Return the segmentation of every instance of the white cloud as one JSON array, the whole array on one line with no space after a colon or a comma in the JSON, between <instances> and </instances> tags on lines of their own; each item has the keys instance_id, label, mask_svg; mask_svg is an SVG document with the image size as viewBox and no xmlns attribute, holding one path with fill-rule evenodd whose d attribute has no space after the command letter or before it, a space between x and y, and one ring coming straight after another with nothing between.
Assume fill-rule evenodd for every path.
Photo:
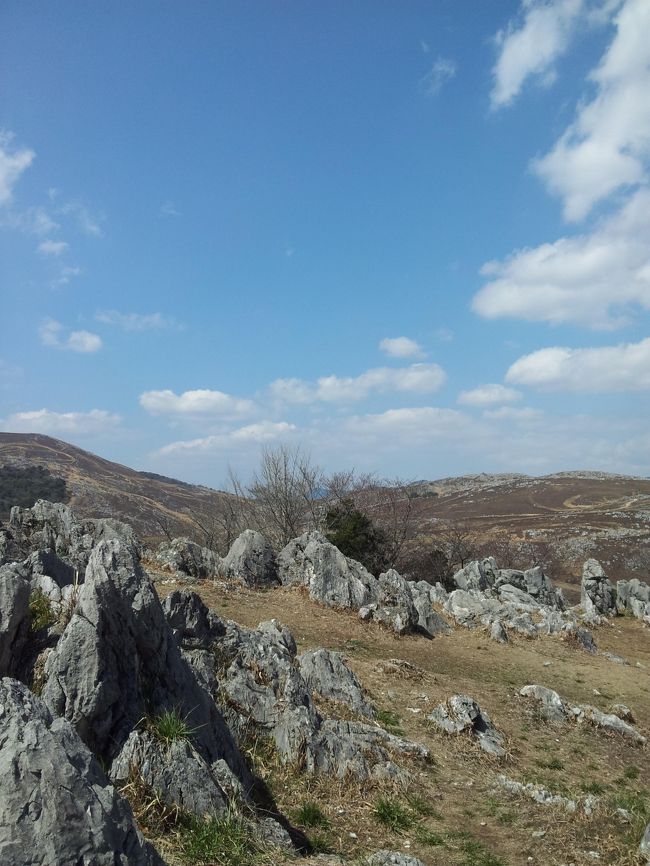
<instances>
[{"instance_id":1,"label":"white cloud","mask_svg":"<svg viewBox=\"0 0 650 866\"><path fill-rule=\"evenodd\" d=\"M338 377L333 375L319 378L315 383L297 379L279 379L270 384L271 395L286 402L303 403L323 402L340 403L360 401L375 393L397 392L420 393L431 393L438 390L446 380L446 374L439 365L419 363L405 368L373 368L356 377Z\"/></svg>"},{"instance_id":2,"label":"white cloud","mask_svg":"<svg viewBox=\"0 0 650 866\"><path fill-rule=\"evenodd\" d=\"M71 279L81 275L83 272L81 268L77 266L62 266L58 277L51 281L50 285L54 288L59 288L69 283Z\"/></svg>"},{"instance_id":3,"label":"white cloud","mask_svg":"<svg viewBox=\"0 0 650 866\"><path fill-rule=\"evenodd\" d=\"M100 218L92 214L84 204L78 201L71 201L66 203L57 209L55 213L73 217L79 229L85 234L96 237L103 237L103 232L100 223Z\"/></svg>"},{"instance_id":4,"label":"white cloud","mask_svg":"<svg viewBox=\"0 0 650 866\"><path fill-rule=\"evenodd\" d=\"M174 202L170 200L166 200L161 206L160 211L161 216L169 216L176 217L181 216L180 212L176 208Z\"/></svg>"},{"instance_id":5,"label":"white cloud","mask_svg":"<svg viewBox=\"0 0 650 866\"><path fill-rule=\"evenodd\" d=\"M35 152L29 149L12 149L11 145L13 134L6 132L0 132L0 205L8 205L11 201L14 187L22 174L31 164L35 157Z\"/></svg>"},{"instance_id":6,"label":"white cloud","mask_svg":"<svg viewBox=\"0 0 650 866\"><path fill-rule=\"evenodd\" d=\"M458 404L482 407L491 406L506 403L515 402L521 398L521 393L515 389L506 387L500 384L486 384L473 389L461 392L458 397Z\"/></svg>"},{"instance_id":7,"label":"white cloud","mask_svg":"<svg viewBox=\"0 0 650 866\"><path fill-rule=\"evenodd\" d=\"M0 225L4 228L21 231L29 234L33 234L41 237L52 233L58 230L60 226L42 206L28 208L20 212L9 212L4 214L0 220Z\"/></svg>"},{"instance_id":8,"label":"white cloud","mask_svg":"<svg viewBox=\"0 0 650 866\"><path fill-rule=\"evenodd\" d=\"M597 328L612 328L627 323L631 309L636 305L646 310L650 309L650 189L640 189L615 214L603 220L589 233L571 237L563 237L553 243L518 251L502 262L495 261L485 264L481 272L492 279L475 296L472 303L474 311L490 319L505 316L557 324L573 322Z\"/></svg>"},{"instance_id":9,"label":"white cloud","mask_svg":"<svg viewBox=\"0 0 650 866\"><path fill-rule=\"evenodd\" d=\"M484 410L483 415L484 419L500 421L501 420L512 421L516 423L536 421L543 417L544 413L540 410L529 407L522 408L518 408L507 406L502 406L496 409L488 409Z\"/></svg>"},{"instance_id":10,"label":"white cloud","mask_svg":"<svg viewBox=\"0 0 650 866\"><path fill-rule=\"evenodd\" d=\"M178 395L171 390L151 391L142 393L139 398L140 405L148 412L155 415L164 414L170 415L195 416L215 415L222 416L236 416L248 414L256 408L251 400L234 397L218 390L198 389L186 391Z\"/></svg>"},{"instance_id":11,"label":"white cloud","mask_svg":"<svg viewBox=\"0 0 650 866\"><path fill-rule=\"evenodd\" d=\"M39 410L14 413L2 422L4 429L10 432L36 432L51 435L98 435L114 432L120 425L122 419L119 415L96 409L88 412L68 412L64 413L52 411L44 408Z\"/></svg>"},{"instance_id":12,"label":"white cloud","mask_svg":"<svg viewBox=\"0 0 650 866\"><path fill-rule=\"evenodd\" d=\"M187 454L211 452L226 449L238 444L259 444L264 443L282 438L296 429L294 424L286 422L275 422L266 420L257 423L238 428L228 432L190 440L182 440L168 444L157 451L155 455L162 456L183 453Z\"/></svg>"},{"instance_id":13,"label":"white cloud","mask_svg":"<svg viewBox=\"0 0 650 866\"><path fill-rule=\"evenodd\" d=\"M165 315L159 312L149 314L129 313L123 313L113 310L107 310L103 311L98 311L95 315L96 320L105 324L116 326L128 332L137 332L149 330L161 330L166 329L177 328L180 326L173 317Z\"/></svg>"},{"instance_id":14,"label":"white cloud","mask_svg":"<svg viewBox=\"0 0 650 866\"><path fill-rule=\"evenodd\" d=\"M495 41L499 49L499 55L493 70L494 82L491 98L492 107L497 108L508 105L518 96L526 80L531 77L537 77L548 83L553 77L553 64L567 49L581 13L585 10L585 0L551 0L544 2L537 0L522 0L523 22L518 26L511 21L507 28L496 35Z\"/></svg>"},{"instance_id":15,"label":"white cloud","mask_svg":"<svg viewBox=\"0 0 650 866\"><path fill-rule=\"evenodd\" d=\"M425 354L421 346L415 341L407 337L384 338L379 345L380 350L391 357L400 358L422 358Z\"/></svg>"},{"instance_id":16,"label":"white cloud","mask_svg":"<svg viewBox=\"0 0 650 866\"><path fill-rule=\"evenodd\" d=\"M432 407L391 409L382 413L354 416L346 420L343 427L346 432L358 437L368 438L372 440L379 438L399 448L409 445L417 445L449 437L453 438L460 430L466 427L468 419L463 413L451 409Z\"/></svg>"},{"instance_id":17,"label":"white cloud","mask_svg":"<svg viewBox=\"0 0 650 866\"><path fill-rule=\"evenodd\" d=\"M40 341L43 345L63 350L68 350L80 353L92 353L101 349L103 344L101 338L97 335L84 330L72 331L66 336L63 325L54 319L47 319L39 328Z\"/></svg>"},{"instance_id":18,"label":"white cloud","mask_svg":"<svg viewBox=\"0 0 650 866\"><path fill-rule=\"evenodd\" d=\"M534 386L543 389L590 393L634 391L650 389L650 337L637 343L596 348L578 349L559 347L545 348L519 358L507 371L506 380L516 384Z\"/></svg>"},{"instance_id":19,"label":"white cloud","mask_svg":"<svg viewBox=\"0 0 650 866\"><path fill-rule=\"evenodd\" d=\"M56 241L48 239L41 242L38 247L38 252L45 255L59 256L68 249L69 246L67 242L63 241Z\"/></svg>"},{"instance_id":20,"label":"white cloud","mask_svg":"<svg viewBox=\"0 0 650 866\"><path fill-rule=\"evenodd\" d=\"M647 160L650 155L650 5L647 0L626 0L616 18L617 31L598 67L589 76L598 88L595 97L579 106L575 119L548 154L534 163L534 168L552 191L563 199L565 217L570 220L579 220L585 217L594 205L621 187L639 184L647 180Z\"/></svg>"},{"instance_id":21,"label":"white cloud","mask_svg":"<svg viewBox=\"0 0 650 866\"><path fill-rule=\"evenodd\" d=\"M437 95L445 83L452 79L456 75L457 69L457 65L453 60L439 56L434 62L429 72L423 78L421 83L424 90L427 94L433 96Z\"/></svg>"}]
</instances>

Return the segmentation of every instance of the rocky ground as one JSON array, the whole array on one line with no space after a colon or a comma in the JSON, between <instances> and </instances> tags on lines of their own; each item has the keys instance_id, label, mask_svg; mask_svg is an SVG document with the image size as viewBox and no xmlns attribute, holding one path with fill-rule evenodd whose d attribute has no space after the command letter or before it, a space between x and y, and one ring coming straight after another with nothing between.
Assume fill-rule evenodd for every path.
<instances>
[{"instance_id":1,"label":"rocky ground","mask_svg":"<svg viewBox=\"0 0 650 866\"><path fill-rule=\"evenodd\" d=\"M493 559L472 563L456 575L456 591L405 580L394 571L376 578L313 532L275 552L257 532L243 533L225 559L181 539L144 552L130 528L113 520L77 521L68 507L40 502L32 509L16 509L0 536L0 766L0 862L22 864L236 864L368 862L374 866L541 864L650 863L650 778L646 739L650 726L650 586L639 581L612 582L595 559L584 564L581 605L570 608L541 569L500 569Z\"/></svg>"}]
</instances>

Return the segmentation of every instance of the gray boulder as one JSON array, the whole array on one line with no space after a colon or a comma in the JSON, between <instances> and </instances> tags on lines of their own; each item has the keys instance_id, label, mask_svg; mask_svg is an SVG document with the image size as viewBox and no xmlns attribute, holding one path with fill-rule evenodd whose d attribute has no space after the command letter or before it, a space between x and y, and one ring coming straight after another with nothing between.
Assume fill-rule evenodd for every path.
<instances>
[{"instance_id":1,"label":"gray boulder","mask_svg":"<svg viewBox=\"0 0 650 866\"><path fill-rule=\"evenodd\" d=\"M508 643L508 637L507 632L500 620L495 620L492 624L490 631L490 635L491 639L499 643L505 644Z\"/></svg>"},{"instance_id":2,"label":"gray boulder","mask_svg":"<svg viewBox=\"0 0 650 866\"><path fill-rule=\"evenodd\" d=\"M618 581L616 585L616 603L618 612L621 614L628 612L637 618L643 620L650 625L650 584L635 578L628 581Z\"/></svg>"},{"instance_id":3,"label":"gray boulder","mask_svg":"<svg viewBox=\"0 0 650 866\"><path fill-rule=\"evenodd\" d=\"M496 580L496 574L497 570L495 561L491 556L481 561L476 560L469 563L453 575L453 579L459 589L464 590L472 590L485 591L492 587Z\"/></svg>"},{"instance_id":4,"label":"gray boulder","mask_svg":"<svg viewBox=\"0 0 650 866\"><path fill-rule=\"evenodd\" d=\"M616 600L614 587L607 577L600 563L594 559L590 559L584 562L581 585L581 605L587 617L597 617L601 615L608 617L616 615Z\"/></svg>"},{"instance_id":5,"label":"gray boulder","mask_svg":"<svg viewBox=\"0 0 650 866\"><path fill-rule=\"evenodd\" d=\"M221 571L226 578L238 581L248 586L269 586L279 583L277 561L275 552L265 537L258 532L249 529L244 531L233 543L228 553L222 562Z\"/></svg>"},{"instance_id":6,"label":"gray boulder","mask_svg":"<svg viewBox=\"0 0 650 866\"><path fill-rule=\"evenodd\" d=\"M215 648L218 640L226 634L226 625L216 614L209 610L197 593L185 590L175 590L166 597L162 604L164 614L171 629L173 637L186 661L191 665L201 685L212 695L216 694L217 686Z\"/></svg>"},{"instance_id":7,"label":"gray boulder","mask_svg":"<svg viewBox=\"0 0 650 866\"><path fill-rule=\"evenodd\" d=\"M522 688L519 693L522 696L530 698L536 701L540 704L540 713L545 720L557 723L561 723L565 722L568 716L569 710L565 705L558 693L548 688L538 685L529 685Z\"/></svg>"},{"instance_id":8,"label":"gray boulder","mask_svg":"<svg viewBox=\"0 0 650 866\"><path fill-rule=\"evenodd\" d=\"M55 864L73 864L82 866L165 866L162 860L140 834L128 803L119 796L104 774L99 764L68 722L60 718L53 718L47 707L23 685L14 680L4 679L0 683L0 850L3 863L24 866L51 866Z\"/></svg>"},{"instance_id":9,"label":"gray boulder","mask_svg":"<svg viewBox=\"0 0 650 866\"><path fill-rule=\"evenodd\" d=\"M220 572L222 564L221 558L213 551L197 544L186 538L176 538L169 542L164 542L159 545L155 558L159 564L186 577L197 579L215 578Z\"/></svg>"},{"instance_id":10,"label":"gray boulder","mask_svg":"<svg viewBox=\"0 0 650 866\"><path fill-rule=\"evenodd\" d=\"M341 654L324 649L319 649L314 651L307 652L297 657L297 663L301 674L309 688L314 692L328 699L341 702L348 706L353 712L371 719L375 717L376 711L372 703L368 700L358 679L346 664Z\"/></svg>"},{"instance_id":11,"label":"gray boulder","mask_svg":"<svg viewBox=\"0 0 650 866\"><path fill-rule=\"evenodd\" d=\"M312 531L292 540L278 555L278 573L282 585L303 585L307 587L311 598L333 607L351 608L357 610L377 600L379 592L377 579L366 570L360 563L348 558L326 539L320 532Z\"/></svg>"},{"instance_id":12,"label":"gray boulder","mask_svg":"<svg viewBox=\"0 0 650 866\"><path fill-rule=\"evenodd\" d=\"M388 572L380 574L378 581L378 589L377 606L372 615L373 619L388 626L393 631L399 635L416 630L419 622L419 615L414 603L410 585L397 571L391 568Z\"/></svg>"},{"instance_id":13,"label":"gray boulder","mask_svg":"<svg viewBox=\"0 0 650 866\"><path fill-rule=\"evenodd\" d=\"M209 765L223 758L242 783L249 784L251 777L223 719L209 695L200 685L190 666L183 658L152 586L141 568L136 554L118 540L101 542L92 552L75 611L56 647L46 659L43 698L53 713L69 720L92 751L109 763L117 756L131 732L142 718L174 709L181 714L194 733L193 747Z\"/></svg>"},{"instance_id":14,"label":"gray boulder","mask_svg":"<svg viewBox=\"0 0 650 866\"><path fill-rule=\"evenodd\" d=\"M573 714L579 722L586 720L596 727L621 735L628 738L641 745L646 744L646 738L642 735L630 724L622 719L617 715L613 713L607 714L590 705L580 705L571 709Z\"/></svg>"},{"instance_id":15,"label":"gray boulder","mask_svg":"<svg viewBox=\"0 0 650 866\"><path fill-rule=\"evenodd\" d=\"M18 564L0 566L0 676L14 675L19 667L22 653L27 641L29 622L29 608L30 586L25 571Z\"/></svg>"},{"instance_id":16,"label":"gray boulder","mask_svg":"<svg viewBox=\"0 0 650 866\"><path fill-rule=\"evenodd\" d=\"M448 597L443 588L444 597L442 601L438 589L424 581L409 583L415 609L418 616L417 627L431 638L441 634L447 634L451 632L451 628L447 621L440 616L434 608L433 604L443 604Z\"/></svg>"},{"instance_id":17,"label":"gray boulder","mask_svg":"<svg viewBox=\"0 0 650 866\"><path fill-rule=\"evenodd\" d=\"M450 734L456 734L467 731L471 733L477 740L481 748L486 752L496 757L503 757L505 753L503 734L494 727L489 717L472 698L465 695L454 695L444 703L437 706L427 718L439 729Z\"/></svg>"}]
</instances>

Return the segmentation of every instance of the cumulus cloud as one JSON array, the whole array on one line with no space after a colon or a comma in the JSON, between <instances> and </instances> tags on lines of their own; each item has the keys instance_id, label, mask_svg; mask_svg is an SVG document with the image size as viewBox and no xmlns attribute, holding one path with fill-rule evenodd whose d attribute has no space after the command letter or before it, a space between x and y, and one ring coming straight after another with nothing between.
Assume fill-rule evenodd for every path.
<instances>
[{"instance_id":1,"label":"cumulus cloud","mask_svg":"<svg viewBox=\"0 0 650 866\"><path fill-rule=\"evenodd\" d=\"M437 95L443 86L456 75L457 69L457 65L453 60L439 56L434 62L429 72L423 78L421 83L424 91L431 96Z\"/></svg>"},{"instance_id":2,"label":"cumulus cloud","mask_svg":"<svg viewBox=\"0 0 650 866\"><path fill-rule=\"evenodd\" d=\"M56 209L56 213L59 214L72 217L80 231L89 236L99 237L103 237L103 231L100 224L101 220L98 216L92 214L86 205L79 201L69 201Z\"/></svg>"},{"instance_id":3,"label":"cumulus cloud","mask_svg":"<svg viewBox=\"0 0 650 866\"><path fill-rule=\"evenodd\" d=\"M295 425L287 422L277 422L266 420L238 428L234 430L197 439L177 441L164 446L155 453L159 456L163 456L175 454L186 454L211 452L225 449L238 444L261 444L282 438L296 429Z\"/></svg>"},{"instance_id":4,"label":"cumulus cloud","mask_svg":"<svg viewBox=\"0 0 650 866\"><path fill-rule=\"evenodd\" d=\"M462 391L458 397L458 403L472 406L483 407L514 402L521 399L522 393L514 389L506 387L500 384L486 384L470 390Z\"/></svg>"},{"instance_id":5,"label":"cumulus cloud","mask_svg":"<svg viewBox=\"0 0 650 866\"><path fill-rule=\"evenodd\" d=\"M506 29L497 33L495 40L499 53L493 71L494 83L491 95L492 108L497 108L511 104L521 91L528 78L535 77L547 82L553 79L553 64L567 50L580 15L585 9L585 0L552 0L545 2L538 0L522 0L523 20L509 23Z\"/></svg>"},{"instance_id":6,"label":"cumulus cloud","mask_svg":"<svg viewBox=\"0 0 650 866\"><path fill-rule=\"evenodd\" d=\"M338 377L333 375L320 378L313 383L298 379L278 379L270 385L270 392L273 397L291 403L307 403L320 402L341 403L361 401L374 393L398 392L421 393L431 393L439 389L446 379L446 374L439 365L418 363L405 368L373 368L356 377Z\"/></svg>"},{"instance_id":7,"label":"cumulus cloud","mask_svg":"<svg viewBox=\"0 0 650 866\"><path fill-rule=\"evenodd\" d=\"M635 306L650 310L650 189L640 189L617 212L603 220L590 232L572 237L563 237L553 243L518 251L503 261L488 262L480 272L491 280L475 295L472 304L474 311L489 319L506 316L554 324L577 323L597 328L612 328L626 323Z\"/></svg>"},{"instance_id":8,"label":"cumulus cloud","mask_svg":"<svg viewBox=\"0 0 650 866\"><path fill-rule=\"evenodd\" d=\"M650 337L639 342L598 348L576 349L561 347L552 347L539 350L519 358L507 371L506 380L513 383L552 390L563 390L587 393L635 391L650 389Z\"/></svg>"},{"instance_id":9,"label":"cumulus cloud","mask_svg":"<svg viewBox=\"0 0 650 866\"><path fill-rule=\"evenodd\" d=\"M13 189L23 173L32 163L35 157L35 151L24 148L15 150L12 146L13 135L5 131L0 133L0 205L7 205L12 201Z\"/></svg>"},{"instance_id":10,"label":"cumulus cloud","mask_svg":"<svg viewBox=\"0 0 650 866\"><path fill-rule=\"evenodd\" d=\"M196 389L177 394L170 390L150 391L142 393L139 398L140 405L149 413L155 415L206 416L210 415L223 416L236 416L248 414L256 408L252 401L232 396L218 390Z\"/></svg>"},{"instance_id":11,"label":"cumulus cloud","mask_svg":"<svg viewBox=\"0 0 650 866\"><path fill-rule=\"evenodd\" d=\"M650 98L650 4L645 0L626 0L616 17L616 33L599 65L589 76L597 89L594 98L580 105L575 118L548 154L534 163L534 168L552 192L563 199L565 218L573 221L583 219L597 203L619 188L636 185L647 180L647 160L650 155Z\"/></svg>"},{"instance_id":12,"label":"cumulus cloud","mask_svg":"<svg viewBox=\"0 0 650 866\"><path fill-rule=\"evenodd\" d=\"M544 416L543 410L536 409L529 407L521 408L517 408L509 406L502 406L496 409L486 409L483 413L483 417L488 420L521 422L536 421Z\"/></svg>"},{"instance_id":13,"label":"cumulus cloud","mask_svg":"<svg viewBox=\"0 0 650 866\"><path fill-rule=\"evenodd\" d=\"M61 323L53 319L47 319L39 328L39 337L43 345L63 350L68 350L81 353L92 353L101 349L103 344L101 338L97 335L84 330L72 331L66 335L64 327Z\"/></svg>"},{"instance_id":14,"label":"cumulus cloud","mask_svg":"<svg viewBox=\"0 0 650 866\"><path fill-rule=\"evenodd\" d=\"M467 426L468 419L463 413L450 409L434 407L390 409L382 413L354 416L346 420L343 425L344 431L357 437L388 440L397 447L403 447L404 443L415 445L451 437Z\"/></svg>"},{"instance_id":15,"label":"cumulus cloud","mask_svg":"<svg viewBox=\"0 0 650 866\"><path fill-rule=\"evenodd\" d=\"M48 239L41 242L38 247L38 252L44 255L58 256L67 250L69 246L67 242L63 241L55 241L51 239Z\"/></svg>"},{"instance_id":16,"label":"cumulus cloud","mask_svg":"<svg viewBox=\"0 0 650 866\"><path fill-rule=\"evenodd\" d=\"M422 347L414 340L404 336L392 338L384 338L379 345L380 350L390 357L401 358L421 358L425 356Z\"/></svg>"},{"instance_id":17,"label":"cumulus cloud","mask_svg":"<svg viewBox=\"0 0 650 866\"><path fill-rule=\"evenodd\" d=\"M98 435L113 432L121 425L121 419L120 415L101 410L95 409L88 412L56 412L44 408L39 410L14 413L2 422L4 429L10 432L36 432L51 435Z\"/></svg>"},{"instance_id":18,"label":"cumulus cloud","mask_svg":"<svg viewBox=\"0 0 650 866\"><path fill-rule=\"evenodd\" d=\"M102 323L118 327L127 332L138 332L150 330L160 330L177 328L180 326L173 317L165 315L159 312L147 314L131 313L123 313L113 310L98 311L95 315L95 319Z\"/></svg>"}]
</instances>

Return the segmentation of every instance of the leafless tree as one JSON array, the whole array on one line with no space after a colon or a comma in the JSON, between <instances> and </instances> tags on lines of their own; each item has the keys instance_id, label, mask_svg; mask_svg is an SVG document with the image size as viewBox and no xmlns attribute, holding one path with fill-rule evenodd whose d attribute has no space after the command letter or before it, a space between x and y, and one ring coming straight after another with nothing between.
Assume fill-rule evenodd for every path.
<instances>
[{"instance_id":1,"label":"leafless tree","mask_svg":"<svg viewBox=\"0 0 650 866\"><path fill-rule=\"evenodd\" d=\"M477 557L478 553L478 540L476 534L467 523L446 521L440 523L434 534L436 543L444 552L452 568L463 568L468 562Z\"/></svg>"}]
</instances>

